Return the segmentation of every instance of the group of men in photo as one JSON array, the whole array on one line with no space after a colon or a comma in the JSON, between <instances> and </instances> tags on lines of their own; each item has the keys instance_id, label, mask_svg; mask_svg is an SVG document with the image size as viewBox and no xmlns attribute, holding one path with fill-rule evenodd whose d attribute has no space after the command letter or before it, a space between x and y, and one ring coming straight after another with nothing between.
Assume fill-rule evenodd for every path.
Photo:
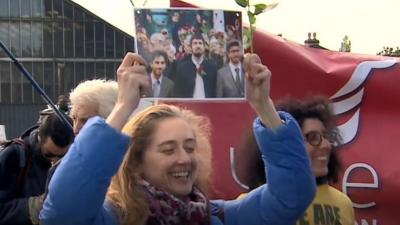
<instances>
[{"instance_id":1,"label":"group of men in photo","mask_svg":"<svg viewBox=\"0 0 400 225\"><path fill-rule=\"evenodd\" d=\"M151 90L146 90L143 94L147 97L172 98L193 98L197 99L208 98L240 98L244 97L244 70L242 64L242 57L243 59L241 44L238 40L229 40L226 45L227 62L220 68L205 54L205 42L201 34L194 34L190 40L191 53L182 59L175 62L169 65L167 53L162 50L156 50L152 52L149 64L150 69L149 76L151 80Z\"/></svg>"}]
</instances>

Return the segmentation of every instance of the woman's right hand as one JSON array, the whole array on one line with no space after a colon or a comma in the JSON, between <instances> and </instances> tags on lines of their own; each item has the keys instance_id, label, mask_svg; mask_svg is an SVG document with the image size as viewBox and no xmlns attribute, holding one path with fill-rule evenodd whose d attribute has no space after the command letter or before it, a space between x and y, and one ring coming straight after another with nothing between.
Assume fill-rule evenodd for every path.
<instances>
[{"instance_id":1,"label":"woman's right hand","mask_svg":"<svg viewBox=\"0 0 400 225\"><path fill-rule=\"evenodd\" d=\"M149 88L150 84L146 70L146 62L138 53L127 53L117 71L118 92L118 96L116 104L107 119L107 123L111 126L120 131L127 121L132 112L136 109L139 103L140 99L140 91L146 88Z\"/></svg>"}]
</instances>

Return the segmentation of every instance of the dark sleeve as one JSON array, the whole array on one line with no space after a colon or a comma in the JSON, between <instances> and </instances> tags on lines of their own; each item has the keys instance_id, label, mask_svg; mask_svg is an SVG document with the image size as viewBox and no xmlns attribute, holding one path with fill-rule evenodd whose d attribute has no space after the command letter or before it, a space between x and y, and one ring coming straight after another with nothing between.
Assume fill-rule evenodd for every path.
<instances>
[{"instance_id":1,"label":"dark sleeve","mask_svg":"<svg viewBox=\"0 0 400 225\"><path fill-rule=\"evenodd\" d=\"M184 58L176 63L176 69L174 73L172 74L171 79L174 83L174 87L173 94L174 96L179 98L186 97L186 91L188 83L187 76L184 76L184 73L187 72L187 67L185 66L186 62Z\"/></svg>"},{"instance_id":2,"label":"dark sleeve","mask_svg":"<svg viewBox=\"0 0 400 225\"><path fill-rule=\"evenodd\" d=\"M173 81L175 79L176 75L177 67L176 69L177 65L177 60L175 60L169 64L165 72L166 77L167 77Z\"/></svg>"},{"instance_id":3,"label":"dark sleeve","mask_svg":"<svg viewBox=\"0 0 400 225\"><path fill-rule=\"evenodd\" d=\"M170 87L168 91L167 96L168 97L170 98L175 97L174 93L175 85L173 81L172 80L168 80L169 84L170 82Z\"/></svg>"},{"instance_id":4,"label":"dark sleeve","mask_svg":"<svg viewBox=\"0 0 400 225\"><path fill-rule=\"evenodd\" d=\"M9 201L0 203L0 225L11 225L9 224L18 225L24 225L31 224L28 207L28 198L17 198L19 199L14 199Z\"/></svg>"},{"instance_id":5,"label":"dark sleeve","mask_svg":"<svg viewBox=\"0 0 400 225\"><path fill-rule=\"evenodd\" d=\"M214 64L209 62L208 65L208 69L206 77L207 81L207 89L209 90L206 90L208 96L206 97L209 98L215 98L216 96L216 92L217 74L217 68Z\"/></svg>"},{"instance_id":6,"label":"dark sleeve","mask_svg":"<svg viewBox=\"0 0 400 225\"><path fill-rule=\"evenodd\" d=\"M217 71L217 75L216 92L216 97L218 98L222 98L223 96L223 70L222 68Z\"/></svg>"},{"instance_id":7,"label":"dark sleeve","mask_svg":"<svg viewBox=\"0 0 400 225\"><path fill-rule=\"evenodd\" d=\"M216 91L217 75L218 67L214 65L213 68L214 75L213 78L213 90L212 88L213 92L212 95L215 99L216 95Z\"/></svg>"},{"instance_id":8,"label":"dark sleeve","mask_svg":"<svg viewBox=\"0 0 400 225\"><path fill-rule=\"evenodd\" d=\"M49 183L54 174L62 159L58 160L56 163L55 162L49 170L47 174L45 189L44 198L45 200L46 196L47 196Z\"/></svg>"},{"instance_id":9,"label":"dark sleeve","mask_svg":"<svg viewBox=\"0 0 400 225\"><path fill-rule=\"evenodd\" d=\"M8 225L12 224L17 225L22 225L31 224L29 215L28 204L28 198L17 198L15 191L16 186L16 182L19 170L19 155L17 150L13 144L0 152L0 225Z\"/></svg>"},{"instance_id":10,"label":"dark sleeve","mask_svg":"<svg viewBox=\"0 0 400 225\"><path fill-rule=\"evenodd\" d=\"M174 93L175 97L185 97L185 83L186 83L184 75L183 77L183 72L187 70L186 69L184 59L183 59L177 63L176 70L173 77L172 81L174 82Z\"/></svg>"}]
</instances>

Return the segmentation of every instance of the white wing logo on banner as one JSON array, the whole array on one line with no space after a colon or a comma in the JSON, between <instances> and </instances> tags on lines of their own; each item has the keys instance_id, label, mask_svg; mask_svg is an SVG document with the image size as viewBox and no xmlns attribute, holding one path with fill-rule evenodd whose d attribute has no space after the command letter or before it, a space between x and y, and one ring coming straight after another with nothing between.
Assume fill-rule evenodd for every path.
<instances>
[{"instance_id":1,"label":"white wing logo on banner","mask_svg":"<svg viewBox=\"0 0 400 225\"><path fill-rule=\"evenodd\" d=\"M239 177L238 177L236 172L235 151L234 153L235 149L232 147L230 147L230 157L231 173L233 178L236 183L244 189L249 190L249 186L248 186L240 181Z\"/></svg>"},{"instance_id":2,"label":"white wing logo on banner","mask_svg":"<svg viewBox=\"0 0 400 225\"><path fill-rule=\"evenodd\" d=\"M338 127L343 139L343 144L348 143L354 139L358 131L360 110L359 106L362 100L364 90L363 86L357 93L349 97L337 102L332 103L333 105L333 110L336 115L342 114L354 109L356 107L358 107L357 111L354 114L348 121ZM394 65L399 61L395 60L385 60L383 61L366 61L359 64L355 69L351 77L347 83L338 91L329 98L333 99L342 97L360 88L364 84L368 77L372 69L381 69L388 68Z\"/></svg>"}]
</instances>

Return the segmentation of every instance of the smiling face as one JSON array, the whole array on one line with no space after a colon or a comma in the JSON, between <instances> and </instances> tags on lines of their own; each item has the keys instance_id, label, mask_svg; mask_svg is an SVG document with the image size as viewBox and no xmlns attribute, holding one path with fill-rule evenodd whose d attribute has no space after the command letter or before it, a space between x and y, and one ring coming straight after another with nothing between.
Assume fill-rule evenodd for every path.
<instances>
[{"instance_id":1,"label":"smiling face","mask_svg":"<svg viewBox=\"0 0 400 225\"><path fill-rule=\"evenodd\" d=\"M315 177L322 177L328 175L328 164L330 156L332 149L332 144L326 137L326 129L322 122L318 119L314 118L308 118L304 120L302 128L303 135L305 135L310 141L316 138L312 133L318 134L322 134L322 139L319 145L315 146L315 144L311 145L309 141L305 142L308 154L310 158L312 166L312 170ZM314 143L318 143L318 141L314 141Z\"/></svg>"},{"instance_id":2,"label":"smiling face","mask_svg":"<svg viewBox=\"0 0 400 225\"><path fill-rule=\"evenodd\" d=\"M144 153L142 162L140 169L143 179L144 179L159 189L170 193L179 197L187 195L191 192L198 175L198 165L197 144L194 132L191 126L185 120L175 117L171 117L163 120L156 126L149 144Z\"/></svg>"}]
</instances>

